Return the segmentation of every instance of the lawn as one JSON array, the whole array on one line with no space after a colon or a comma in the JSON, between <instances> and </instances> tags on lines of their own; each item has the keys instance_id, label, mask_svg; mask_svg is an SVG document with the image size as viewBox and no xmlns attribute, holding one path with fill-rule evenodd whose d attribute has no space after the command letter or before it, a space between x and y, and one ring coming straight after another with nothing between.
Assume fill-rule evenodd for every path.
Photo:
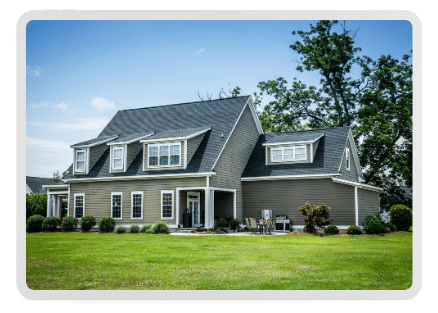
<instances>
[{"instance_id":1,"label":"lawn","mask_svg":"<svg viewBox=\"0 0 438 313\"><path fill-rule=\"evenodd\" d=\"M35 290L129 289L165 289L170 290L183 289L202 290L221 289L252 290L283 289L306 290L318 289L323 290L399 290L408 289L412 282L412 233L404 232L386 236L354 237L284 236L184 236L129 234L71 233L43 233L27 234L27 261L26 278L28 287Z\"/></svg>"}]
</instances>

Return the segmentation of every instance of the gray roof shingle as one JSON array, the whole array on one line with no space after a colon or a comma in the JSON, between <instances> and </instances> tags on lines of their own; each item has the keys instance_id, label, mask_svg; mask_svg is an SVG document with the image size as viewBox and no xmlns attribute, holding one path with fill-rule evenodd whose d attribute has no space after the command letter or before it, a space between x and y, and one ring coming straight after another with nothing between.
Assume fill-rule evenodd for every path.
<instances>
[{"instance_id":1,"label":"gray roof shingle","mask_svg":"<svg viewBox=\"0 0 438 313\"><path fill-rule=\"evenodd\" d=\"M108 136L102 136L78 143L75 144L70 146L71 148L85 146L96 144L99 144L100 142L104 142L113 138L117 138L117 136L115 135L110 135Z\"/></svg>"},{"instance_id":2,"label":"gray roof shingle","mask_svg":"<svg viewBox=\"0 0 438 313\"><path fill-rule=\"evenodd\" d=\"M305 131L287 132L269 133L265 134L265 140L264 144L284 143L289 142L313 141L324 135L324 132L321 130L316 130L314 131Z\"/></svg>"},{"instance_id":3,"label":"gray roof shingle","mask_svg":"<svg viewBox=\"0 0 438 313\"><path fill-rule=\"evenodd\" d=\"M46 193L46 190L41 187L44 185L61 185L66 183L62 181L58 182L54 182L51 178L33 177L31 176L26 176L26 183L32 191L34 193Z\"/></svg>"}]
</instances>

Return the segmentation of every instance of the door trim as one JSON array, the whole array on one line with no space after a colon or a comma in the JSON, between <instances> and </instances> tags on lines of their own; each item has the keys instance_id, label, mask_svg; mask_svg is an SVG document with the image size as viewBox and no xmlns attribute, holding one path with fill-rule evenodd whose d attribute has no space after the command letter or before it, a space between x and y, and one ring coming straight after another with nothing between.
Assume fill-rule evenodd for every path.
<instances>
[{"instance_id":1,"label":"door trim","mask_svg":"<svg viewBox=\"0 0 438 313\"><path fill-rule=\"evenodd\" d=\"M201 206L200 196L200 192L187 192L187 206L190 207L189 205L189 201L196 202L198 203L198 219L199 223L195 225L194 222L194 212L190 212L192 213L192 227L201 227L200 219L201 215L201 211L200 204ZM197 199L189 199L189 196L197 196Z\"/></svg>"}]
</instances>

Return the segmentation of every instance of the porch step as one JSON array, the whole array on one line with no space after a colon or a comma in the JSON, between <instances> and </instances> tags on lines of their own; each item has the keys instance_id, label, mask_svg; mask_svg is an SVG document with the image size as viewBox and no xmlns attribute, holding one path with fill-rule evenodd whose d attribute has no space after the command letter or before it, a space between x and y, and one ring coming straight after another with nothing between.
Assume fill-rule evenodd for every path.
<instances>
[{"instance_id":1,"label":"porch step","mask_svg":"<svg viewBox=\"0 0 438 313\"><path fill-rule=\"evenodd\" d=\"M196 229L197 228L179 228L175 230L175 232L180 233L194 233Z\"/></svg>"}]
</instances>

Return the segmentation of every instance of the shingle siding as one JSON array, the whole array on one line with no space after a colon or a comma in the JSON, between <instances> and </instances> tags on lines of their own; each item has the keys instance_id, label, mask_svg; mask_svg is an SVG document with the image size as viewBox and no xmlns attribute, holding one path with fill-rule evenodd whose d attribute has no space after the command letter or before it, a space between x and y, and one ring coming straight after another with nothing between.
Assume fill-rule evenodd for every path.
<instances>
[{"instance_id":1,"label":"shingle siding","mask_svg":"<svg viewBox=\"0 0 438 313\"><path fill-rule=\"evenodd\" d=\"M106 143L104 143L90 148L89 165L89 169L91 170L96 163L109 147Z\"/></svg>"},{"instance_id":2,"label":"shingle siding","mask_svg":"<svg viewBox=\"0 0 438 313\"><path fill-rule=\"evenodd\" d=\"M359 225L362 225L364 220L366 216L371 215L375 215L380 213L380 197L379 192L367 190L366 189L358 188L357 193L358 191L358 201L359 221Z\"/></svg>"},{"instance_id":3,"label":"shingle siding","mask_svg":"<svg viewBox=\"0 0 438 313\"><path fill-rule=\"evenodd\" d=\"M350 158L350 170L347 170L346 165L346 154L344 149L344 151L342 159L342 163L340 167L340 172L342 176L339 178L346 180L357 182L359 182L358 174L355 161L353 155L353 154L349 140L347 140L346 146L349 150Z\"/></svg>"}]
</instances>

